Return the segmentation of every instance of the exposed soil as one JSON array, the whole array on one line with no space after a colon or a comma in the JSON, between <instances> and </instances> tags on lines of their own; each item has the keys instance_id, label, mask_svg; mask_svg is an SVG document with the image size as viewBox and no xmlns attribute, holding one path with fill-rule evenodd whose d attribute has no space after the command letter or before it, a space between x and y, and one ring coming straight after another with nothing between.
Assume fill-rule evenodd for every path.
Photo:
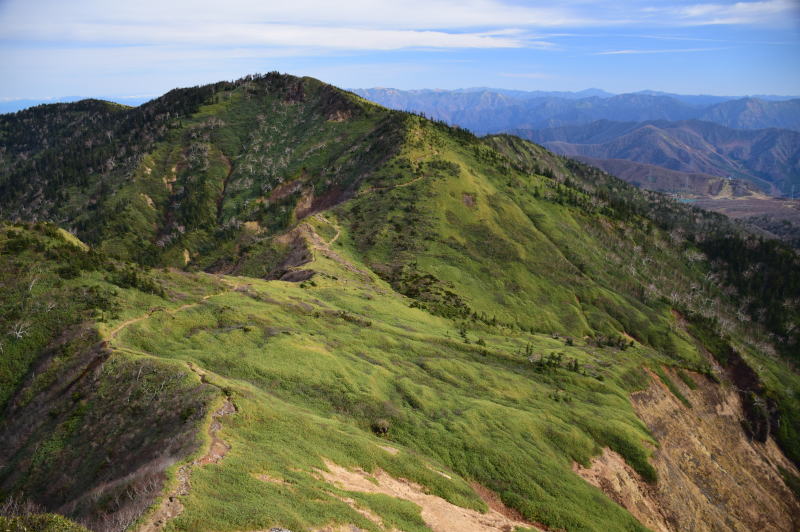
<instances>
[{"instance_id":1,"label":"exposed soil","mask_svg":"<svg viewBox=\"0 0 800 532\"><path fill-rule=\"evenodd\" d=\"M428 176L422 175L406 182L394 185L384 186L373 186L365 189L360 192L359 195L364 195L375 191L386 190L390 190L396 188L400 188L409 186Z\"/></svg>"},{"instance_id":2,"label":"exposed soil","mask_svg":"<svg viewBox=\"0 0 800 532\"><path fill-rule=\"evenodd\" d=\"M164 528L168 521L178 516L183 510L183 505L178 498L189 494L190 482L191 467L202 466L209 463L218 463L232 447L218 437L218 432L221 428L220 418L236 412L236 407L227 397L222 406L212 414L212 422L209 428L209 434L211 441L207 453L190 464L180 466L176 474L177 480L176 486L169 493L164 496L160 505L139 528L137 532L160 532ZM190 369L200 375L202 382L207 382L203 373L190 364Z\"/></svg>"},{"instance_id":3,"label":"exposed soil","mask_svg":"<svg viewBox=\"0 0 800 532\"><path fill-rule=\"evenodd\" d=\"M337 230L337 234L328 242L322 239L309 224L304 223L297 226L294 230L307 242L311 249L319 252L328 259L338 263L348 271L355 274L365 282L370 282L371 278L369 273L357 267L345 259L338 253L331 249L330 245L338 239L340 231Z\"/></svg>"},{"instance_id":4,"label":"exposed soil","mask_svg":"<svg viewBox=\"0 0 800 532\"><path fill-rule=\"evenodd\" d=\"M267 279L274 280L280 280L290 282L300 282L310 278L316 273L312 270L308 270L300 269L300 267L312 261L313 257L304 234L299 226L275 239L280 244L286 245L289 249L276 267L267 275Z\"/></svg>"},{"instance_id":5,"label":"exposed soil","mask_svg":"<svg viewBox=\"0 0 800 532\"><path fill-rule=\"evenodd\" d=\"M573 463L573 470L591 484L599 488L614 501L625 508L643 524L652 530L659 532L666 532L671 530L666 519L661 513L660 503L653 487L648 484L625 462L623 457L609 448L605 448L600 456L593 458L590 467L584 468L577 463Z\"/></svg>"},{"instance_id":6,"label":"exposed soil","mask_svg":"<svg viewBox=\"0 0 800 532\"><path fill-rule=\"evenodd\" d=\"M337 187L333 187L320 196L314 196L313 191L310 192L308 202L298 206L295 211L297 220L300 220L315 213L327 210L349 199L353 194L352 190L347 190Z\"/></svg>"},{"instance_id":7,"label":"exposed soil","mask_svg":"<svg viewBox=\"0 0 800 532\"><path fill-rule=\"evenodd\" d=\"M360 514L377 525L382 529L386 530L386 529L381 518L373 512L368 509L359 506L354 499L344 497L339 498ZM345 524L347 525L334 525L316 529L315 532L361 532L361 529L353 525ZM387 529L391 532L395 532L396 529L392 528L393 529Z\"/></svg>"},{"instance_id":8,"label":"exposed soil","mask_svg":"<svg viewBox=\"0 0 800 532\"><path fill-rule=\"evenodd\" d=\"M520 522L526 522L524 516L518 511L505 505L498 494L482 485L476 482L472 482L471 486L473 489L489 507L493 511L498 513L513 521ZM438 472L447 478L451 478L443 473ZM530 523L526 526L532 526ZM539 524L535 526L543 526Z\"/></svg>"},{"instance_id":9,"label":"exposed soil","mask_svg":"<svg viewBox=\"0 0 800 532\"><path fill-rule=\"evenodd\" d=\"M351 471L329 461L324 461L328 471L319 472L325 480L345 490L369 493L379 493L410 501L420 506L422 520L435 532L483 532L498 531L511 532L516 527L535 527L532 523L508 516L493 507L503 503L498 498L494 500L488 512L483 514L475 510L459 507L437 496L426 493L423 487L404 479L396 479L379 469L371 474L359 469ZM507 513L514 511L506 508Z\"/></svg>"},{"instance_id":10,"label":"exposed soil","mask_svg":"<svg viewBox=\"0 0 800 532\"><path fill-rule=\"evenodd\" d=\"M678 377L667 370L675 384L694 407L690 409L683 405L655 375L651 374L652 384L647 390L631 394L633 406L659 443L651 458L659 479L655 485L646 484L617 454L607 450L586 469L575 466L576 472L601 489L650 528L661 531L712 531L725 530L748 531L794 531L800 529L800 504L784 483L777 469L778 465L797 474L797 469L785 458L771 438L764 443L749 439L742 427L744 416L739 394L733 388L720 386L697 374L690 374L698 387L692 391Z\"/></svg>"},{"instance_id":11,"label":"exposed soil","mask_svg":"<svg viewBox=\"0 0 800 532\"><path fill-rule=\"evenodd\" d=\"M287 484L285 480L265 474L256 474L254 477L263 482L278 484L286 485Z\"/></svg>"},{"instance_id":12,"label":"exposed soil","mask_svg":"<svg viewBox=\"0 0 800 532\"><path fill-rule=\"evenodd\" d=\"M304 173L296 179L283 183L274 188L268 198L271 203L285 198L301 189L308 179L308 175Z\"/></svg>"},{"instance_id":13,"label":"exposed soil","mask_svg":"<svg viewBox=\"0 0 800 532\"><path fill-rule=\"evenodd\" d=\"M311 211L314 200L314 190L312 185L303 190L300 197L295 206L294 210L295 218L298 220L302 219L307 216L310 211Z\"/></svg>"},{"instance_id":14,"label":"exposed soil","mask_svg":"<svg viewBox=\"0 0 800 532\"><path fill-rule=\"evenodd\" d=\"M209 429L209 434L211 438L211 442L208 452L193 464L204 465L210 463L218 463L231 449L230 445L219 438L218 432L222 427L220 421L221 417L235 413L236 409L233 403L227 398L223 405L212 415L212 422Z\"/></svg>"},{"instance_id":15,"label":"exposed soil","mask_svg":"<svg viewBox=\"0 0 800 532\"><path fill-rule=\"evenodd\" d=\"M336 242L340 236L341 232L340 227L332 222L320 214L314 216L319 220L336 229L336 233L325 245L330 246Z\"/></svg>"},{"instance_id":16,"label":"exposed soil","mask_svg":"<svg viewBox=\"0 0 800 532\"><path fill-rule=\"evenodd\" d=\"M389 453L389 454L396 455L399 453L399 450L395 448L388 446L380 445L379 447L383 450Z\"/></svg>"}]
</instances>

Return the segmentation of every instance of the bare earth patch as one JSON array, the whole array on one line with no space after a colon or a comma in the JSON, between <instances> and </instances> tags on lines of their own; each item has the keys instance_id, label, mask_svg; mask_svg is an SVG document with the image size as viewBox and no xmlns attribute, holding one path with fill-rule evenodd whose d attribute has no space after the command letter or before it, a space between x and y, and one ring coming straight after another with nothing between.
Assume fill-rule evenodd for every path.
<instances>
[{"instance_id":1,"label":"bare earth patch","mask_svg":"<svg viewBox=\"0 0 800 532\"><path fill-rule=\"evenodd\" d=\"M346 503L357 512L383 529L384 527L382 519L373 512L368 509L358 506L355 500L345 497L340 497L341 500ZM361 529L352 525L335 525L332 527L325 527L316 531L319 532L360 531ZM391 529L392 532L396 529Z\"/></svg>"},{"instance_id":2,"label":"bare earth patch","mask_svg":"<svg viewBox=\"0 0 800 532\"><path fill-rule=\"evenodd\" d=\"M534 528L533 524L517 519L510 518L493 508L484 514L472 509L461 508L439 497L424 492L424 487L403 479L395 479L382 470L376 470L372 475L360 469L352 471L326 460L325 464L329 471L320 471L325 480L348 491L383 494L413 502L421 508L421 518L435 532L487 532L498 531L511 532L516 527Z\"/></svg>"},{"instance_id":3,"label":"bare earth patch","mask_svg":"<svg viewBox=\"0 0 800 532\"><path fill-rule=\"evenodd\" d=\"M278 484L286 484L286 481L283 479L265 474L255 474L254 477L263 482L273 483Z\"/></svg>"},{"instance_id":4,"label":"bare earth patch","mask_svg":"<svg viewBox=\"0 0 800 532\"><path fill-rule=\"evenodd\" d=\"M625 462L623 457L609 448L605 448L600 456L592 459L590 467L584 468L579 464L573 463L573 470L588 482L601 490L612 499L631 513L643 524L654 531L663 532L671 530L664 517L661 513L660 504L653 489Z\"/></svg>"},{"instance_id":5,"label":"bare earth patch","mask_svg":"<svg viewBox=\"0 0 800 532\"><path fill-rule=\"evenodd\" d=\"M380 448L385 451L392 455L397 455L399 452L399 450L395 448L389 446L379 445Z\"/></svg>"},{"instance_id":6,"label":"bare earth patch","mask_svg":"<svg viewBox=\"0 0 800 532\"><path fill-rule=\"evenodd\" d=\"M575 471L629 511L646 526L656 531L709 531L726 530L749 531L800 531L800 505L783 481L777 469L778 465L796 473L796 468L785 458L771 439L765 444L749 440L742 428L743 413L739 397L734 389L717 385L700 374L691 374L698 388L692 391L671 370L665 370L694 407L690 409L683 405L653 373L649 389L631 394L633 407L659 443L650 460L659 475L656 485L647 484L626 464L621 456L607 449L586 468L574 465Z\"/></svg>"}]
</instances>

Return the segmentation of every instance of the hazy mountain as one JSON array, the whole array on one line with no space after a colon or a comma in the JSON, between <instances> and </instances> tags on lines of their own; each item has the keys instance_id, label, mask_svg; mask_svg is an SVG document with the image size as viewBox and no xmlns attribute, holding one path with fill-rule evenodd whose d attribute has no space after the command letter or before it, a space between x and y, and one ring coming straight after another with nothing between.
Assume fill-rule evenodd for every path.
<instances>
[{"instance_id":1,"label":"hazy mountain","mask_svg":"<svg viewBox=\"0 0 800 532\"><path fill-rule=\"evenodd\" d=\"M659 166L621 159L601 159L584 156L576 156L575 158L593 166L597 167L635 186L652 190L675 194L714 197L722 195L729 195L733 197L749 197L755 195L763 195L763 191L751 182L740 179L731 179L710 174L678 171Z\"/></svg>"},{"instance_id":2,"label":"hazy mountain","mask_svg":"<svg viewBox=\"0 0 800 532\"><path fill-rule=\"evenodd\" d=\"M796 99L784 101L767 101L754 98L746 98L721 103L705 110L699 119L738 129L783 128L796 130L800 129L800 99Z\"/></svg>"},{"instance_id":3,"label":"hazy mountain","mask_svg":"<svg viewBox=\"0 0 800 532\"><path fill-rule=\"evenodd\" d=\"M517 129L537 129L570 125L580 125L599 120L632 121L668 120L673 121L697 119L741 129L782 128L800 130L800 99L783 99L733 98L713 96L687 96L651 91L617 95L603 93L586 96L580 93L567 94L479 89L453 91L439 90L402 91L394 89L354 89L357 94L387 107L423 113L429 117L465 127L479 134L493 133Z\"/></svg>"},{"instance_id":4,"label":"hazy mountain","mask_svg":"<svg viewBox=\"0 0 800 532\"><path fill-rule=\"evenodd\" d=\"M677 171L746 179L756 184L769 193L788 192L800 175L800 132L779 129L747 130L732 129L707 122L695 121L630 123L606 121L599 121L587 125L553 128L534 131L517 131L520 135L564 155L589 157L595 159L622 159L658 166ZM628 179L634 178L641 182L650 169L642 168L635 174L624 172Z\"/></svg>"},{"instance_id":5,"label":"hazy mountain","mask_svg":"<svg viewBox=\"0 0 800 532\"><path fill-rule=\"evenodd\" d=\"M65 103L76 102L87 98L86 97L74 96L63 97L47 99L16 99L0 101L0 114L15 112L35 106L44 104ZM153 98L150 97L110 97L96 96L95 98L131 106L137 106Z\"/></svg>"},{"instance_id":6,"label":"hazy mountain","mask_svg":"<svg viewBox=\"0 0 800 532\"><path fill-rule=\"evenodd\" d=\"M401 530L410 532L540 530L626 531L716 529L796 531L800 503L789 487L797 484L800 459L800 355L800 257L781 242L761 239L724 216L683 205L513 135L478 138L468 131L379 106L314 79L272 74L177 90L134 108L97 100L47 105L0 117L0 392L0 486L3 530L82 530L53 515L17 517L19 508L66 515L96 531Z\"/></svg>"}]
</instances>

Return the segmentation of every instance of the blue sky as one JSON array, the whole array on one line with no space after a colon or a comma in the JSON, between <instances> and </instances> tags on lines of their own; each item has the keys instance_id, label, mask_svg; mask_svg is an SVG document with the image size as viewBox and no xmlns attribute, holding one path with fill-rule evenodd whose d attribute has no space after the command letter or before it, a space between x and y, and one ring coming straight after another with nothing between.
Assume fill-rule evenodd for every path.
<instances>
[{"instance_id":1,"label":"blue sky","mask_svg":"<svg viewBox=\"0 0 800 532\"><path fill-rule=\"evenodd\" d=\"M343 0L237 1L139 0L135 2L24 0L0 0L0 100L52 98L71 95L117 97L159 95L174 87L238 78L248 73L276 70L313 76L342 87L453 88L484 86L532 90L576 90L595 87L618 93L649 89L688 94L800 94L800 0L770 0L737 2L568 0L563 2L506 0Z\"/></svg>"}]
</instances>

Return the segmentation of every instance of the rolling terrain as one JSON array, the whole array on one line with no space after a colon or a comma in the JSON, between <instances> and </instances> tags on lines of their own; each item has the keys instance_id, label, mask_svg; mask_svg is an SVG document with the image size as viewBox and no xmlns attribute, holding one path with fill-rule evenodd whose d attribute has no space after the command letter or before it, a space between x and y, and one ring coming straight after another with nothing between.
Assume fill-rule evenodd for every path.
<instances>
[{"instance_id":1,"label":"rolling terrain","mask_svg":"<svg viewBox=\"0 0 800 532\"><path fill-rule=\"evenodd\" d=\"M800 174L800 133L786 130L769 129L748 131L732 129L701 121L628 123L605 121L582 126L574 126L533 131L515 131L518 135L541 144L558 153L570 156L580 156L598 160L608 159L623 160L657 166L687 174L696 173L749 181L770 194L788 193ZM652 173L650 168L627 167L623 174L632 179L644 181L645 173ZM677 191L682 184L680 176L676 176L670 191Z\"/></svg>"},{"instance_id":2,"label":"rolling terrain","mask_svg":"<svg viewBox=\"0 0 800 532\"><path fill-rule=\"evenodd\" d=\"M92 530L258 531L278 527L293 530L684 530L688 527L790 530L797 529L800 414L798 363L800 258L783 244L751 235L725 217L683 205L511 135L477 138L466 130L384 108L316 80L273 74L174 91L134 109L98 100L43 106L0 118L0 325L4 332L0 352L0 494L7 500L3 526L67 517Z\"/></svg>"}]
</instances>

